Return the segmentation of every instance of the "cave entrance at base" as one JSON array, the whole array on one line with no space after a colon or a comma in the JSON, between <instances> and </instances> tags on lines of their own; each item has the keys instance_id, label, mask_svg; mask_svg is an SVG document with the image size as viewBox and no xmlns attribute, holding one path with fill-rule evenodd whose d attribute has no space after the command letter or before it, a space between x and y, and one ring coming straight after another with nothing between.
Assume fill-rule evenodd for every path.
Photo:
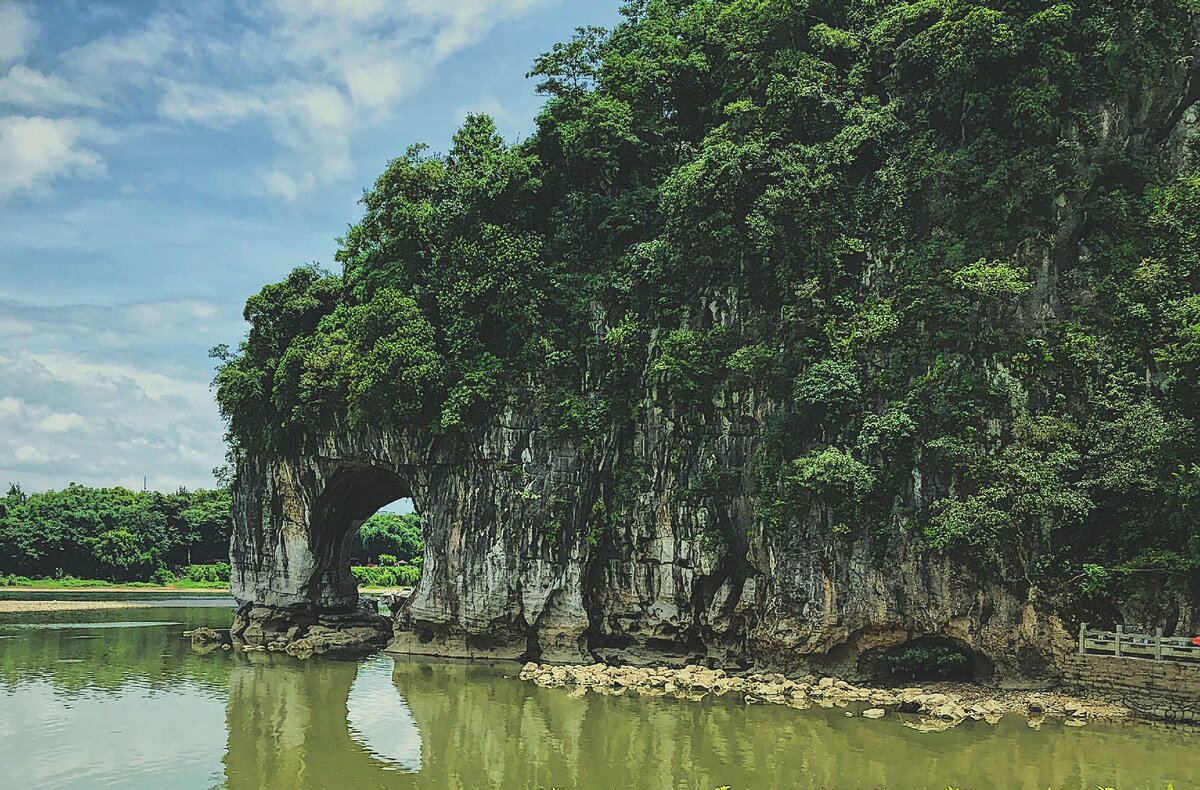
<instances>
[{"instance_id":1,"label":"cave entrance at base","mask_svg":"<svg viewBox=\"0 0 1200 790\"><path fill-rule=\"evenodd\" d=\"M925 635L887 647L864 652L858 659L859 674L878 680L893 680L897 682L942 680L987 681L992 677L994 670L993 662L961 640L940 635Z\"/></svg>"}]
</instances>

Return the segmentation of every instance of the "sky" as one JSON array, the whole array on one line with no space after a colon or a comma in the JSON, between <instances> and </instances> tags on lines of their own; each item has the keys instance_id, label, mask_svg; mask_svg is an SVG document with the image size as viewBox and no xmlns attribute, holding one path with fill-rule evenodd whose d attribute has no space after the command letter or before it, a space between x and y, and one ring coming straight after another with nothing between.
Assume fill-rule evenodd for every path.
<instances>
[{"instance_id":1,"label":"sky","mask_svg":"<svg viewBox=\"0 0 1200 790\"><path fill-rule=\"evenodd\" d=\"M614 24L619 0L216 0L205 3L73 0L0 0L0 487L19 482L28 492L79 484L168 490L213 486L212 469L224 463L223 426L212 398L210 347L243 339L242 305L248 296L300 265L317 262L332 268L336 239L360 216L357 201L388 161L416 141L442 151L467 112L489 112L509 141L528 136L542 101L525 75L534 58L583 24Z\"/></svg>"}]
</instances>

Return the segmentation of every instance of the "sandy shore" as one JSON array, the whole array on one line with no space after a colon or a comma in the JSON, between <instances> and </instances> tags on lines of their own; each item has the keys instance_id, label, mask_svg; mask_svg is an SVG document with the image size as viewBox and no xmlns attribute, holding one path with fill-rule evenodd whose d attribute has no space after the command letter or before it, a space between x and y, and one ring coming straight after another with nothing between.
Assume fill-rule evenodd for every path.
<instances>
[{"instance_id":1,"label":"sandy shore","mask_svg":"<svg viewBox=\"0 0 1200 790\"><path fill-rule=\"evenodd\" d=\"M9 613L48 612L105 609L142 608L156 605L150 602L140 601L91 601L39 600L0 600L0 614Z\"/></svg>"}]
</instances>

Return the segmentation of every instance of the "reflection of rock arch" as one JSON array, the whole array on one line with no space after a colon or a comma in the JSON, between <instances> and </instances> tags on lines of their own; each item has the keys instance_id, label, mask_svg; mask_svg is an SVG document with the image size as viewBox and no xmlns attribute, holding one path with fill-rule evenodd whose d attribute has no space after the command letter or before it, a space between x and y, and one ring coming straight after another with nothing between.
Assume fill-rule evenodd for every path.
<instances>
[{"instance_id":1,"label":"reflection of rock arch","mask_svg":"<svg viewBox=\"0 0 1200 790\"><path fill-rule=\"evenodd\" d=\"M358 665L358 672L350 689L347 702L347 727L352 739L368 752L395 769L410 773L420 772L422 764L422 739L414 717L393 678L393 662L382 658Z\"/></svg>"},{"instance_id":2,"label":"reflection of rock arch","mask_svg":"<svg viewBox=\"0 0 1200 790\"><path fill-rule=\"evenodd\" d=\"M224 762L227 787L377 787L386 770L413 773L421 768L421 738L415 723L391 677L390 660L378 668L347 661L310 662L300 665L291 658L254 654L237 660L230 673L227 715L228 742ZM365 720L354 708L368 696L385 698L390 687L390 716L386 721L378 720L379 704ZM364 731L377 723L386 724L391 734L407 726L406 738L386 740L378 733ZM350 720L358 720L357 733L351 730ZM369 680L365 685L358 683L364 672Z\"/></svg>"}]
</instances>

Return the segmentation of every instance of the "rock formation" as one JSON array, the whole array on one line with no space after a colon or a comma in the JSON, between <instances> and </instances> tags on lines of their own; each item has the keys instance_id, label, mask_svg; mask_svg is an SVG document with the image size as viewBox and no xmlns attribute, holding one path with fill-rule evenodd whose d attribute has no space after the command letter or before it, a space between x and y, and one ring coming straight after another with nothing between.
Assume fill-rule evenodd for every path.
<instances>
[{"instance_id":1,"label":"rock formation","mask_svg":"<svg viewBox=\"0 0 1200 790\"><path fill-rule=\"evenodd\" d=\"M813 523L804 533L779 534L755 525L747 465L770 405L732 396L709 416L648 408L629 434L587 450L550 441L536 414L510 410L484 432L453 442L425 433L333 427L288 455L242 458L235 498L235 533L232 540L233 594L245 607L233 634L254 643L289 642L301 633L291 628L329 614L346 616L358 607L357 591L349 570L349 540L361 522L387 502L410 495L423 517L426 544L422 581L398 614L392 649L400 652L571 661L602 659L634 663L699 660L730 666L818 667L854 675L882 650L923 636L938 635L974 652L980 675L1041 673L1053 667L1055 650L1070 650L1070 639L1055 618L1040 609L1036 597L925 548L922 538L898 526L876 537L848 539ZM614 466L646 470L637 491L618 516L612 514ZM732 481L722 492L687 493L716 474ZM906 497L922 496L917 475Z\"/></svg>"},{"instance_id":2,"label":"rock formation","mask_svg":"<svg viewBox=\"0 0 1200 790\"><path fill-rule=\"evenodd\" d=\"M1187 508L1159 509L1191 455L1172 456L1169 425L1193 426L1200 355L1167 365L1196 335L1195 139L1200 81L1195 46L1200 19L1182 5L1145 26L1124 22L1116 6L1048 12L978 10L998 32L981 48L975 11L936 5L846 14L862 31L837 31L802 9L681 4L643 7L602 50L628 72L675 74L681 63L705 63L703 76L623 85L618 78L553 98L531 146L504 147L488 118L469 117L448 156L425 159L417 147L389 166L340 251L341 278L302 268L248 302L251 335L218 373L218 395L239 455L232 544L233 592L243 607L234 637L287 647L313 627L353 630L369 644L386 632L377 614L360 611L348 560L352 533L383 504L410 496L423 520L425 551L421 583L397 613L391 650L442 655L822 670L866 676L889 648L934 638L971 654L976 675L1053 675L1072 643L1044 589L1138 557L1147 547L1182 556L1189 524L1165 530ZM564 128L609 128L595 107L614 108L626 132L598 134L586 156L564 143ZM1188 602L1144 616L1185 630L1199 615ZM788 77L779 63L811 64Z\"/></svg>"}]
</instances>

